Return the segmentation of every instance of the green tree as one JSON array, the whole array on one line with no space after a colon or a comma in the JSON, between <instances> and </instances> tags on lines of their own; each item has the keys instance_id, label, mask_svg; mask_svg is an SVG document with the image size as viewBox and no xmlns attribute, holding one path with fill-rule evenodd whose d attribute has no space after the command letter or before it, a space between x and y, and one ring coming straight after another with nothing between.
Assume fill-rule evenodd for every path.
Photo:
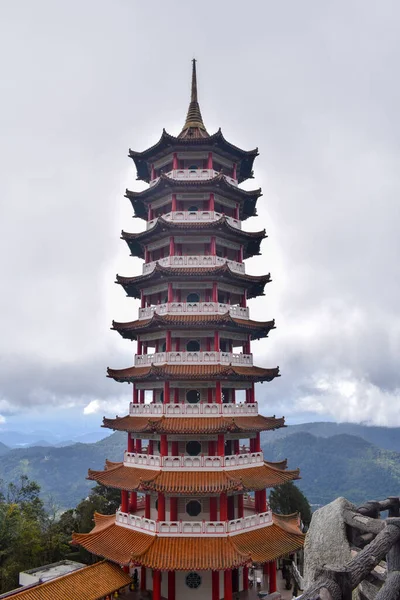
<instances>
[{"instance_id":1,"label":"green tree","mask_svg":"<svg viewBox=\"0 0 400 600\"><path fill-rule=\"evenodd\" d=\"M308 527L311 521L311 508L307 499L298 487L291 482L287 482L272 490L269 497L269 503L272 511L278 514L291 514L295 512L299 512L304 525Z\"/></svg>"}]
</instances>

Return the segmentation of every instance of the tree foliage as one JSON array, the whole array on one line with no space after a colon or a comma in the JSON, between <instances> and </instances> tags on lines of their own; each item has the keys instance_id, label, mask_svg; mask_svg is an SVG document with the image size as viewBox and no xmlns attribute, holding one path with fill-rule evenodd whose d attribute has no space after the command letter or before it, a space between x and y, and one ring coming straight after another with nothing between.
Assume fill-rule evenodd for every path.
<instances>
[{"instance_id":1,"label":"tree foliage","mask_svg":"<svg viewBox=\"0 0 400 600\"><path fill-rule=\"evenodd\" d=\"M278 514L284 514L288 515L297 512L299 512L304 525L308 527L311 520L311 508L307 499L298 487L291 482L288 482L272 490L269 497L269 501L272 511Z\"/></svg>"}]
</instances>

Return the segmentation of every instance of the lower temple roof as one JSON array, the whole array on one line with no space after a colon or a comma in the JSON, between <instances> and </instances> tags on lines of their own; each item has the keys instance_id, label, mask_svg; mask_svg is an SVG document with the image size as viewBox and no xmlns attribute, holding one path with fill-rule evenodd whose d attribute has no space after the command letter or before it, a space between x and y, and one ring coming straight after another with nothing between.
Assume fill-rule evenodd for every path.
<instances>
[{"instance_id":1,"label":"lower temple roof","mask_svg":"<svg viewBox=\"0 0 400 600\"><path fill-rule=\"evenodd\" d=\"M95 514L95 528L88 534L73 534L72 544L80 545L90 552L118 563L126 565L133 562L151 569L170 570L219 570L235 568L254 562L262 563L271 561L298 550L304 545L304 534L300 531L296 514L285 517L273 515L273 525L231 536L221 537L196 536L190 537L159 537L128 529L115 523L115 515L108 516Z\"/></svg>"},{"instance_id":2,"label":"lower temple roof","mask_svg":"<svg viewBox=\"0 0 400 600\"><path fill-rule=\"evenodd\" d=\"M145 491L162 492L168 495L196 495L219 494L224 492L247 491L254 491L274 487L299 478L299 470L283 470L273 464L266 462L262 465L252 467L227 470L208 471L204 469L189 471L172 471L148 469L130 466L126 466L122 463L115 463L107 462L105 471L89 470L88 478L108 487L132 491Z\"/></svg>"},{"instance_id":3,"label":"lower temple roof","mask_svg":"<svg viewBox=\"0 0 400 600\"><path fill-rule=\"evenodd\" d=\"M259 432L264 431L273 430L284 427L284 418L266 417L258 415L231 417L224 416L216 417L138 417L129 415L122 417L116 417L115 419L103 418L103 427L115 430L136 433L181 434L196 434L239 433Z\"/></svg>"}]
</instances>

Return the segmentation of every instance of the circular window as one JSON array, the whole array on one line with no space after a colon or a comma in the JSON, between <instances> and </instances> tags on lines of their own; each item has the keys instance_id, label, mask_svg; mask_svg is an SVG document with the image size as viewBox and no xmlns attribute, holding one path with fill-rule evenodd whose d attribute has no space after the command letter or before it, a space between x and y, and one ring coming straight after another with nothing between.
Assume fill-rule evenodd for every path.
<instances>
[{"instance_id":1,"label":"circular window","mask_svg":"<svg viewBox=\"0 0 400 600\"><path fill-rule=\"evenodd\" d=\"M189 293L187 297L187 302L198 302L200 301L200 297L199 294L195 293Z\"/></svg>"},{"instance_id":2,"label":"circular window","mask_svg":"<svg viewBox=\"0 0 400 600\"><path fill-rule=\"evenodd\" d=\"M186 511L189 516L194 517L198 516L201 512L202 507L201 506L200 502L196 500L192 500L187 503L186 507Z\"/></svg>"},{"instance_id":3,"label":"circular window","mask_svg":"<svg viewBox=\"0 0 400 600\"><path fill-rule=\"evenodd\" d=\"M191 572L187 575L186 576L185 581L187 586L192 589L196 589L197 588L201 585L201 581L202 581L201 577L198 573L194 572Z\"/></svg>"},{"instance_id":4,"label":"circular window","mask_svg":"<svg viewBox=\"0 0 400 600\"><path fill-rule=\"evenodd\" d=\"M199 390L196 390L192 389L194 390L189 390L186 395L186 399L188 403L193 403L193 404L201 402L200 401L200 394Z\"/></svg>"},{"instance_id":5,"label":"circular window","mask_svg":"<svg viewBox=\"0 0 400 600\"><path fill-rule=\"evenodd\" d=\"M186 451L188 455L192 456L196 456L200 454L201 450L201 444L197 441L188 441L186 445Z\"/></svg>"},{"instance_id":6,"label":"circular window","mask_svg":"<svg viewBox=\"0 0 400 600\"><path fill-rule=\"evenodd\" d=\"M196 352L200 351L200 343L196 340L191 340L187 343L186 348L186 350L189 352Z\"/></svg>"}]
</instances>

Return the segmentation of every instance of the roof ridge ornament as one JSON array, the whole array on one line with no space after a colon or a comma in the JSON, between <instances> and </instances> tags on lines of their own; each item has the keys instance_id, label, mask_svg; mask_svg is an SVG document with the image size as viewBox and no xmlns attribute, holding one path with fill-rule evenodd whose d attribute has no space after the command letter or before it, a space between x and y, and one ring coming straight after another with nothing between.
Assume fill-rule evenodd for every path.
<instances>
[{"instance_id":1,"label":"roof ridge ornament","mask_svg":"<svg viewBox=\"0 0 400 600\"><path fill-rule=\"evenodd\" d=\"M196 59L192 59L192 69L191 92L191 98L184 126L178 138L199 138L210 137L204 125L198 101L197 86Z\"/></svg>"}]
</instances>

